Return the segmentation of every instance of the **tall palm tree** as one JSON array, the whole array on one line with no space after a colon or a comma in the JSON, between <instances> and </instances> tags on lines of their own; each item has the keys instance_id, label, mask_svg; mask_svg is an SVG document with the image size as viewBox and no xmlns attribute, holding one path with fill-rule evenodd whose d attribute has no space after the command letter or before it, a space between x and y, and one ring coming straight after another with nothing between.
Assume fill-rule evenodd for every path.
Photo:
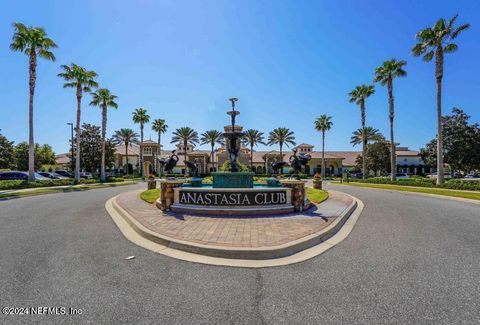
<instances>
[{"instance_id":1,"label":"tall palm tree","mask_svg":"<svg viewBox=\"0 0 480 325\"><path fill-rule=\"evenodd\" d=\"M29 58L29 137L28 164L29 180L31 181L35 180L34 171L34 144L33 116L34 104L34 94L36 82L37 56L38 57L55 62L55 55L49 50L57 47L54 41L48 37L44 29L39 27L28 27L21 23L13 23L14 33L10 47L11 50L25 53Z\"/></svg>"},{"instance_id":2,"label":"tall palm tree","mask_svg":"<svg viewBox=\"0 0 480 325\"><path fill-rule=\"evenodd\" d=\"M278 144L280 148L280 161L283 161L283 145L289 146L289 144L294 145L296 144L295 139L294 132L289 130L288 128L283 127L279 127L270 132L268 138L268 145ZM282 173L282 170L279 172Z\"/></svg>"},{"instance_id":3,"label":"tall palm tree","mask_svg":"<svg viewBox=\"0 0 480 325\"><path fill-rule=\"evenodd\" d=\"M105 181L105 151L106 137L107 115L107 108L109 107L117 109L118 105L114 100L119 97L112 94L108 89L104 88L99 88L96 92L92 93L92 100L89 104L93 106L97 106L101 107L102 111L102 149L100 179L102 182Z\"/></svg>"},{"instance_id":4,"label":"tall palm tree","mask_svg":"<svg viewBox=\"0 0 480 325\"><path fill-rule=\"evenodd\" d=\"M384 137L379 131L379 130L372 127L365 127L364 131L362 133L362 129L355 130L352 134L351 140L350 143L354 146L365 143L366 144L373 142L379 141L384 139ZM363 141L363 134L365 134L365 141Z\"/></svg>"},{"instance_id":5,"label":"tall palm tree","mask_svg":"<svg viewBox=\"0 0 480 325\"><path fill-rule=\"evenodd\" d=\"M215 130L209 130L201 134L201 144L210 144L211 148L211 159L212 165L214 168L214 148L216 144L224 145L224 138L223 134L219 131Z\"/></svg>"},{"instance_id":6,"label":"tall palm tree","mask_svg":"<svg viewBox=\"0 0 480 325\"><path fill-rule=\"evenodd\" d=\"M77 104L76 125L76 141L75 180L80 182L80 138L81 116L81 104L83 93L91 92L92 88L96 88L99 86L95 80L97 75L94 71L90 71L73 63L70 66L62 65L63 72L62 72L57 75L66 81L63 86L65 88L74 88L76 91Z\"/></svg>"},{"instance_id":7,"label":"tall palm tree","mask_svg":"<svg viewBox=\"0 0 480 325\"><path fill-rule=\"evenodd\" d=\"M261 144L265 145L264 140L264 133L259 131L260 130L253 129L250 129L246 130L242 139L243 144L247 146L247 145L250 146L250 169L252 172L253 168L253 147L259 145L257 144Z\"/></svg>"},{"instance_id":8,"label":"tall palm tree","mask_svg":"<svg viewBox=\"0 0 480 325\"><path fill-rule=\"evenodd\" d=\"M165 120L163 119L155 119L152 123L152 130L156 132L157 132L158 138L158 143L160 155L161 155L162 146L161 145L161 134L166 133L167 129L168 129L168 125L167 125ZM158 159L157 161L157 168L158 166Z\"/></svg>"},{"instance_id":9,"label":"tall palm tree","mask_svg":"<svg viewBox=\"0 0 480 325\"><path fill-rule=\"evenodd\" d=\"M362 138L365 139L364 133L365 129L366 112L365 101L369 96L373 95L375 91L373 85L359 85L354 90L349 93L351 103L355 102L356 104L360 106L361 112L361 122ZM367 152L366 143L364 142L362 146L362 154L363 160L362 169L363 179L367 178L366 177L366 160Z\"/></svg>"},{"instance_id":10,"label":"tall palm tree","mask_svg":"<svg viewBox=\"0 0 480 325\"><path fill-rule=\"evenodd\" d=\"M390 134L390 143L391 147L390 149L391 153L390 157L391 173L391 179L392 181L396 179L396 151L394 139L394 128L393 124L394 120L394 107L393 84L393 79L397 77L405 77L407 73L402 67L408 63L404 60L398 61L394 59L384 62L381 66L377 67L375 70L374 82L380 82L380 85L387 86L389 101L389 112Z\"/></svg>"},{"instance_id":11,"label":"tall palm tree","mask_svg":"<svg viewBox=\"0 0 480 325\"><path fill-rule=\"evenodd\" d=\"M137 108L133 113L133 122L137 124L140 124L140 147L141 145L140 154L140 169L142 177L144 177L143 155L143 151L144 131L144 124L149 122L150 120L150 116L148 115L146 110L142 108Z\"/></svg>"},{"instance_id":12,"label":"tall palm tree","mask_svg":"<svg viewBox=\"0 0 480 325\"><path fill-rule=\"evenodd\" d=\"M458 45L452 42L461 32L469 28L471 24L464 24L455 29L453 25L458 16L457 14L447 22L444 18L439 19L433 27L424 29L417 33L416 36L418 43L412 49L413 56L419 56L423 54L423 60L427 62L431 61L435 55L435 72L437 88L436 100L437 102L437 185L444 183L443 148L442 126L441 122L442 116L441 100L444 57L444 53L452 53L458 49Z\"/></svg>"},{"instance_id":13,"label":"tall palm tree","mask_svg":"<svg viewBox=\"0 0 480 325\"><path fill-rule=\"evenodd\" d=\"M316 119L314 123L316 131L322 132L322 165L321 172L322 178L325 174L325 160L324 156L325 142L325 137L326 131L330 130L333 125L333 123L331 120L331 116L323 115L322 115Z\"/></svg>"},{"instance_id":14,"label":"tall palm tree","mask_svg":"<svg viewBox=\"0 0 480 325\"><path fill-rule=\"evenodd\" d=\"M125 146L126 166L126 175L130 174L129 173L129 170L128 165L129 167L128 156L128 149L129 145L134 144L138 144L138 134L133 131L132 129L126 128L122 128L122 129L115 131L115 132L112 138L115 144L122 144Z\"/></svg>"},{"instance_id":15,"label":"tall palm tree","mask_svg":"<svg viewBox=\"0 0 480 325\"><path fill-rule=\"evenodd\" d=\"M171 142L172 143L183 144L184 148L184 161L188 160L187 159L187 148L188 144L194 145L195 144L199 142L199 140L198 133L189 127L182 127L177 129L173 132L173 136ZM186 165L185 168L185 175L187 171Z\"/></svg>"}]
</instances>

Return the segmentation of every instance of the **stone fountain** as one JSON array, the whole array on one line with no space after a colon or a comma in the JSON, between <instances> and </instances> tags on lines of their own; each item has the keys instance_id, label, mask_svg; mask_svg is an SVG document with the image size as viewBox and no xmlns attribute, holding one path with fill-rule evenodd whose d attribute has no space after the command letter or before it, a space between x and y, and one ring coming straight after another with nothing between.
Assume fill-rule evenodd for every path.
<instances>
[{"instance_id":1,"label":"stone fountain","mask_svg":"<svg viewBox=\"0 0 480 325\"><path fill-rule=\"evenodd\" d=\"M230 98L231 110L227 112L231 119L231 124L224 127L224 133L230 166L228 171L216 172L212 173L213 183L201 185L190 183L186 184L182 181L169 179L160 181L161 187L161 195L157 205L160 209L179 213L219 215L235 215L254 216L290 213L296 211L302 211L311 205L305 197L305 181L297 180L281 180L279 187L277 183L270 186L263 184L254 185L254 172L239 171L238 160L241 140L243 136L242 127L236 124L236 117L241 113L234 108L238 98Z\"/></svg>"}]
</instances>

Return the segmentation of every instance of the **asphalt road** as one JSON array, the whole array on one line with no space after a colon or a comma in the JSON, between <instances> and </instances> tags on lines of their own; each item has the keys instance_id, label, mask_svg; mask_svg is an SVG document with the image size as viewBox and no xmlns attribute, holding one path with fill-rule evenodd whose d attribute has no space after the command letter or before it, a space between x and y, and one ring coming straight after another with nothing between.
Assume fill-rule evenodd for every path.
<instances>
[{"instance_id":1,"label":"asphalt road","mask_svg":"<svg viewBox=\"0 0 480 325\"><path fill-rule=\"evenodd\" d=\"M104 209L104 201L118 193L146 186L140 185L30 197L0 202L0 307L25 307L29 306L70 307L83 310L81 315L36 315L0 316L1 324L230 324L480 324L480 206L442 199L343 186L330 187L353 194L365 203L365 209L351 234L345 241L318 257L296 265L258 270L208 266L175 260L140 248L125 239ZM136 257L132 260L124 260L131 255Z\"/></svg>"}]
</instances>

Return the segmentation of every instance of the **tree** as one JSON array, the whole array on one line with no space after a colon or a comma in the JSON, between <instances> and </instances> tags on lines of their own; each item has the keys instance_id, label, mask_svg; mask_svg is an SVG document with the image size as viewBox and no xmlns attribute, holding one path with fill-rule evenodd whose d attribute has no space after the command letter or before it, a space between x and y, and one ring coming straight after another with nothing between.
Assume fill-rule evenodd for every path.
<instances>
[{"instance_id":1,"label":"tree","mask_svg":"<svg viewBox=\"0 0 480 325\"><path fill-rule=\"evenodd\" d=\"M97 106L101 107L102 111L102 149L101 160L100 179L102 182L105 181L105 164L106 138L107 116L107 108L109 107L117 109L118 105L115 101L118 97L112 94L108 89L104 88L99 88L96 92L92 93L92 100L90 103L91 106Z\"/></svg>"},{"instance_id":2,"label":"tree","mask_svg":"<svg viewBox=\"0 0 480 325\"><path fill-rule=\"evenodd\" d=\"M0 134L0 169L9 169L14 168L15 164L15 156L14 145L13 147L14 142L13 141L9 141L4 135Z\"/></svg>"},{"instance_id":3,"label":"tree","mask_svg":"<svg viewBox=\"0 0 480 325\"><path fill-rule=\"evenodd\" d=\"M122 144L125 146L126 168L126 175L130 174L129 173L128 168L129 163L128 160L128 149L129 145L134 144L138 144L138 134L137 134L131 129L125 128L123 128L115 132L112 138L114 143L117 144Z\"/></svg>"},{"instance_id":4,"label":"tree","mask_svg":"<svg viewBox=\"0 0 480 325\"><path fill-rule=\"evenodd\" d=\"M261 144L266 145L264 141L264 133L259 131L259 130L254 129L250 129L246 131L245 132L243 137L242 138L243 145L250 146L250 171L253 171L253 148L259 144Z\"/></svg>"},{"instance_id":5,"label":"tree","mask_svg":"<svg viewBox=\"0 0 480 325\"><path fill-rule=\"evenodd\" d=\"M361 122L362 138L365 139L363 135L365 131L366 113L365 100L369 97L374 94L375 90L373 85L359 85L354 90L349 93L351 103L355 103L360 106L361 112ZM367 152L366 141L362 145L362 157L367 157ZM367 178L366 177L366 161L364 161L362 167L363 179Z\"/></svg>"},{"instance_id":6,"label":"tree","mask_svg":"<svg viewBox=\"0 0 480 325\"><path fill-rule=\"evenodd\" d=\"M326 115L322 115L316 119L314 123L316 131L322 132L322 164L321 175L324 176L325 174L325 160L324 156L325 146L325 135L326 131L330 130L333 125L333 122L331 121L331 117Z\"/></svg>"},{"instance_id":7,"label":"tree","mask_svg":"<svg viewBox=\"0 0 480 325\"><path fill-rule=\"evenodd\" d=\"M55 164L55 154L51 146L47 144L40 145L36 144L35 153L39 158L40 166L43 165L51 165Z\"/></svg>"},{"instance_id":8,"label":"tree","mask_svg":"<svg viewBox=\"0 0 480 325\"><path fill-rule=\"evenodd\" d=\"M372 127L365 127L364 132L362 132L362 129L355 130L352 134L351 140L350 143L354 146L364 143L366 144L384 139L384 137L379 131L379 130ZM362 141L363 137L363 133L365 136L365 141Z\"/></svg>"},{"instance_id":9,"label":"tree","mask_svg":"<svg viewBox=\"0 0 480 325\"><path fill-rule=\"evenodd\" d=\"M469 124L470 117L461 110L457 108L452 108L452 114L442 117L442 130L444 161L450 166L452 170L467 173L475 170L480 169L480 128L477 123ZM435 165L437 162L437 139L433 139L427 144L425 148L421 149L420 154L424 162L429 165Z\"/></svg>"},{"instance_id":10,"label":"tree","mask_svg":"<svg viewBox=\"0 0 480 325\"><path fill-rule=\"evenodd\" d=\"M37 142L34 146L34 155L36 158L34 161L34 170L40 170L41 166L47 164L55 164L55 154L49 144L39 145ZM16 163L16 169L23 171L27 170L29 167L29 144L26 142L19 142L14 148L14 160Z\"/></svg>"},{"instance_id":11,"label":"tree","mask_svg":"<svg viewBox=\"0 0 480 325\"><path fill-rule=\"evenodd\" d=\"M161 154L162 147L161 142L161 135L165 133L166 133L167 129L168 129L168 125L167 125L165 120L163 119L155 119L152 124L152 130L156 132L157 132L158 138L158 142L160 153Z\"/></svg>"},{"instance_id":12,"label":"tree","mask_svg":"<svg viewBox=\"0 0 480 325\"><path fill-rule=\"evenodd\" d=\"M367 144L368 148L368 156L366 160L367 170L369 171L373 171L374 174L378 176L382 174L386 173L390 166L389 162L390 154L390 144L384 138L380 138L375 142L371 144ZM357 167L363 166L363 156L358 156L356 160ZM390 172L395 173L395 169Z\"/></svg>"},{"instance_id":13,"label":"tree","mask_svg":"<svg viewBox=\"0 0 480 325\"><path fill-rule=\"evenodd\" d=\"M374 82L380 82L380 84L387 87L388 94L389 100L389 112L390 134L390 143L391 147L390 150L391 154L390 161L391 175L391 179L393 182L396 178L396 149L394 139L394 107L393 84L393 79L397 77L406 77L406 72L402 67L408 63L404 60L398 61L394 59L383 62L382 66L376 67L375 73Z\"/></svg>"},{"instance_id":14,"label":"tree","mask_svg":"<svg viewBox=\"0 0 480 325\"><path fill-rule=\"evenodd\" d=\"M194 145L195 144L199 142L198 133L189 127L182 127L177 129L173 132L173 136L171 142L172 143L183 144L184 150L184 161L187 161L187 148L188 144ZM185 175L187 171L187 168L185 168Z\"/></svg>"},{"instance_id":15,"label":"tree","mask_svg":"<svg viewBox=\"0 0 480 325\"><path fill-rule=\"evenodd\" d=\"M80 143L80 160L84 170L88 172L97 173L101 167L102 139L100 126L84 123L82 126L80 136L80 141L74 138L74 143ZM107 140L105 143L105 163L106 167L110 168L114 165L115 144L113 140ZM78 153L76 145L74 147L74 151Z\"/></svg>"},{"instance_id":16,"label":"tree","mask_svg":"<svg viewBox=\"0 0 480 325\"><path fill-rule=\"evenodd\" d=\"M214 148L216 144L223 145L224 143L224 138L223 134L219 131L215 130L209 130L201 134L201 144L209 144L211 147L211 158L212 166L214 166Z\"/></svg>"},{"instance_id":17,"label":"tree","mask_svg":"<svg viewBox=\"0 0 480 325\"><path fill-rule=\"evenodd\" d=\"M424 29L417 33L416 36L418 43L412 49L413 56L418 56L423 55L423 61L430 62L435 55L435 73L437 88L436 100L437 102L437 186L444 182L443 150L442 126L442 84L444 60L444 53L450 53L454 52L458 49L458 45L452 42L461 32L469 28L470 24L464 24L455 29L453 25L458 16L457 14L447 22L444 18L439 19L433 27Z\"/></svg>"},{"instance_id":18,"label":"tree","mask_svg":"<svg viewBox=\"0 0 480 325\"><path fill-rule=\"evenodd\" d=\"M11 50L25 53L29 58L29 138L28 161L28 166L29 180L32 181L35 179L34 172L34 133L33 126L34 96L36 81L37 57L52 61L55 61L55 56L50 50L57 47L54 41L48 37L44 29L39 27L28 27L21 23L13 23L14 33L10 47Z\"/></svg>"},{"instance_id":19,"label":"tree","mask_svg":"<svg viewBox=\"0 0 480 325\"><path fill-rule=\"evenodd\" d=\"M280 149L280 160L278 161L283 161L283 145L289 146L290 143L290 145L294 145L296 144L294 140L295 140L294 132L289 130L289 129L284 127L280 127L275 129L269 133L268 141L268 145L278 144Z\"/></svg>"},{"instance_id":20,"label":"tree","mask_svg":"<svg viewBox=\"0 0 480 325\"><path fill-rule=\"evenodd\" d=\"M150 116L148 115L146 110L142 108L137 108L133 113L133 122L137 124L140 124L140 146L142 147L140 151L140 169L142 177L144 177L143 155L143 151L144 129L144 124L149 122L150 120Z\"/></svg>"},{"instance_id":21,"label":"tree","mask_svg":"<svg viewBox=\"0 0 480 325\"><path fill-rule=\"evenodd\" d=\"M58 77L62 78L66 81L63 86L65 88L72 88L76 90L77 107L76 118L76 136L77 141L76 146L77 148L75 162L76 162L75 169L75 180L80 182L80 176L81 150L82 146L80 145L81 119L81 104L83 93L91 92L92 88L96 88L99 86L95 80L97 75L94 71L90 71L73 63L70 66L62 65L63 72L59 73Z\"/></svg>"}]
</instances>

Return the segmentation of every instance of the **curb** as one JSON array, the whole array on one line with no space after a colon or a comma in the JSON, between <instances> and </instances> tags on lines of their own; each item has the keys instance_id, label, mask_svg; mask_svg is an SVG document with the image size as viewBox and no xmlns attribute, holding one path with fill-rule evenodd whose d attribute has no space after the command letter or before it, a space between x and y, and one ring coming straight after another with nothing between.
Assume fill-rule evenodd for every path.
<instances>
[{"instance_id":1,"label":"curb","mask_svg":"<svg viewBox=\"0 0 480 325\"><path fill-rule=\"evenodd\" d=\"M137 245L158 253L181 260L212 265L255 268L279 266L301 262L320 254L344 240L352 230L365 205L355 197L342 193L351 197L353 202L331 225L319 232L285 244L271 247L247 248L236 247L231 249L215 246L192 243L157 234L143 226L116 203L116 196L108 200L105 205L106 209L125 237Z\"/></svg>"}]
</instances>

